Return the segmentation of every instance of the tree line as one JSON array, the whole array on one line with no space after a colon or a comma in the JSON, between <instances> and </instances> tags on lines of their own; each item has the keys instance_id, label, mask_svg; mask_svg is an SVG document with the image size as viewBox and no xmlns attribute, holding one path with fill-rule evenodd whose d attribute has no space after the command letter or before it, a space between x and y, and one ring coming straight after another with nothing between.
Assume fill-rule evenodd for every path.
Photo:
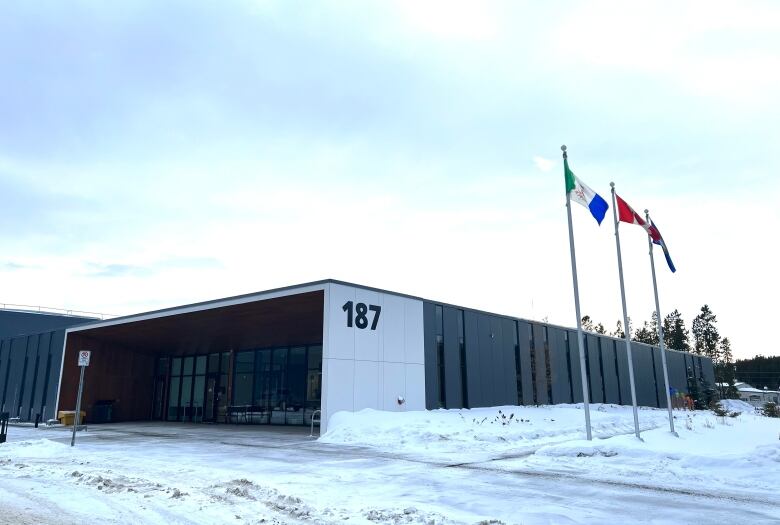
<instances>
[{"instance_id":1,"label":"tree line","mask_svg":"<svg viewBox=\"0 0 780 525\"><path fill-rule=\"evenodd\" d=\"M766 357L762 355L758 355L752 358L737 360L735 364L736 368L736 377L740 380L760 389L765 387L770 390L776 390L780 389L780 356L772 356Z\"/></svg>"},{"instance_id":2,"label":"tree line","mask_svg":"<svg viewBox=\"0 0 780 525\"><path fill-rule=\"evenodd\" d=\"M663 319L662 329L664 346L669 349L684 351L711 358L714 365L715 375L719 393L721 398L738 398L738 393L734 385L736 380L731 344L729 338L721 336L717 327L717 317L706 303L701 307L700 312L692 321L690 331L687 327L681 313L676 309ZM640 329L634 330L629 317L629 336L632 341L659 346L658 323L658 315L653 311L650 321L644 321ZM608 332L602 323L595 323L589 315L582 318L583 329L597 333L625 339L625 332L621 320L617 321L615 330ZM780 358L777 365L780 366Z\"/></svg>"}]
</instances>

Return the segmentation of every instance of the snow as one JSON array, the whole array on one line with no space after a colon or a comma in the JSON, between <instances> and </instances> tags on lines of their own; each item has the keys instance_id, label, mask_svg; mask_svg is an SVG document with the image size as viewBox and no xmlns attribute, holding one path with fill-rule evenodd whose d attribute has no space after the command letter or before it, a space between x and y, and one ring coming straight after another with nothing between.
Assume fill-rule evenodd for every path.
<instances>
[{"instance_id":1,"label":"snow","mask_svg":"<svg viewBox=\"0 0 780 525\"><path fill-rule=\"evenodd\" d=\"M388 524L411 523L588 523L620 522L655 523L721 523L747 519L752 523L776 523L780 518L777 475L780 471L780 420L757 415L747 403L732 401L723 404L730 411L743 411L739 416L719 418L710 412L675 411L676 437L669 432L666 410L641 409L642 442L634 437L631 407L592 405L594 441L584 440L582 407L574 404L549 407L509 407L393 413L368 410L333 415L328 433L317 440L308 437L308 429L151 423L99 425L79 434L76 448L69 447L70 431L60 428L9 427L9 442L0 446L0 523L328 523Z\"/></svg>"}]
</instances>

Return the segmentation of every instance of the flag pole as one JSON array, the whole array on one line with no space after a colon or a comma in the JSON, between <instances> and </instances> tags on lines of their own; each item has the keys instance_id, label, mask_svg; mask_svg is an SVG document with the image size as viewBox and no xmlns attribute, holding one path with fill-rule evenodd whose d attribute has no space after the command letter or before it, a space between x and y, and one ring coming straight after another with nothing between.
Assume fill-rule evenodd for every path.
<instances>
[{"instance_id":1,"label":"flag pole","mask_svg":"<svg viewBox=\"0 0 780 525\"><path fill-rule=\"evenodd\" d=\"M575 310L577 321L577 336L580 361L581 379L583 394L583 403L586 426L586 432L587 440L592 440L592 435L589 406L588 383L586 372L586 363L584 351L584 338L583 334L579 298L578 281L576 267L576 259L573 232L573 228L570 201L570 195L568 191L566 193L566 202L571 262L575 306ZM561 145L564 160L567 159L566 145Z\"/></svg>"},{"instance_id":2,"label":"flag pole","mask_svg":"<svg viewBox=\"0 0 780 525\"><path fill-rule=\"evenodd\" d=\"M627 351L629 375L635 431L636 438L642 440L639 429L638 414L633 363L630 336L630 329L626 303L621 250L620 245L618 221L614 182L610 182L612 197L612 203L616 241L616 245L619 275L619 279L621 294L624 323L624 333Z\"/></svg>"},{"instance_id":3,"label":"flag pole","mask_svg":"<svg viewBox=\"0 0 780 525\"><path fill-rule=\"evenodd\" d=\"M654 293L657 322L657 329L661 354L666 394L667 405L669 418L670 432L675 436L679 437L675 430L674 426L670 387L669 383L666 354L663 331L662 320L659 303L656 275L654 263L653 243L650 235L648 235L649 252ZM648 225L652 224L650 218L647 208L645 211L645 217Z\"/></svg>"}]
</instances>

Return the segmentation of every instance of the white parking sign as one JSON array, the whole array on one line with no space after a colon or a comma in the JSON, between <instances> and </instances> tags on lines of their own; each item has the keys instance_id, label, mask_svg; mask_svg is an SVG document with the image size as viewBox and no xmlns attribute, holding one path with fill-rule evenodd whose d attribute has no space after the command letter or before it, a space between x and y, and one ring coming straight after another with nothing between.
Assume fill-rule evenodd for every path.
<instances>
[{"instance_id":1,"label":"white parking sign","mask_svg":"<svg viewBox=\"0 0 780 525\"><path fill-rule=\"evenodd\" d=\"M89 366L91 351L80 351L79 353L78 362L78 366L83 367Z\"/></svg>"}]
</instances>

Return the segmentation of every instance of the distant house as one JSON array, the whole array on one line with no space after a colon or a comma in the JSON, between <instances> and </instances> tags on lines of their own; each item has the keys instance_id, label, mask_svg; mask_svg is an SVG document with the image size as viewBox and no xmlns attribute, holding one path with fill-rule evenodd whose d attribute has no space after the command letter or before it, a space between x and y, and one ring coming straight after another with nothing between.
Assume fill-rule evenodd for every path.
<instances>
[{"instance_id":1,"label":"distant house","mask_svg":"<svg viewBox=\"0 0 780 525\"><path fill-rule=\"evenodd\" d=\"M739 393L740 399L745 401L756 407L763 407L764 404L768 402L780 403L780 392L766 389L768 388L760 389L756 388L749 384L742 382L736 382L735 386Z\"/></svg>"}]
</instances>

